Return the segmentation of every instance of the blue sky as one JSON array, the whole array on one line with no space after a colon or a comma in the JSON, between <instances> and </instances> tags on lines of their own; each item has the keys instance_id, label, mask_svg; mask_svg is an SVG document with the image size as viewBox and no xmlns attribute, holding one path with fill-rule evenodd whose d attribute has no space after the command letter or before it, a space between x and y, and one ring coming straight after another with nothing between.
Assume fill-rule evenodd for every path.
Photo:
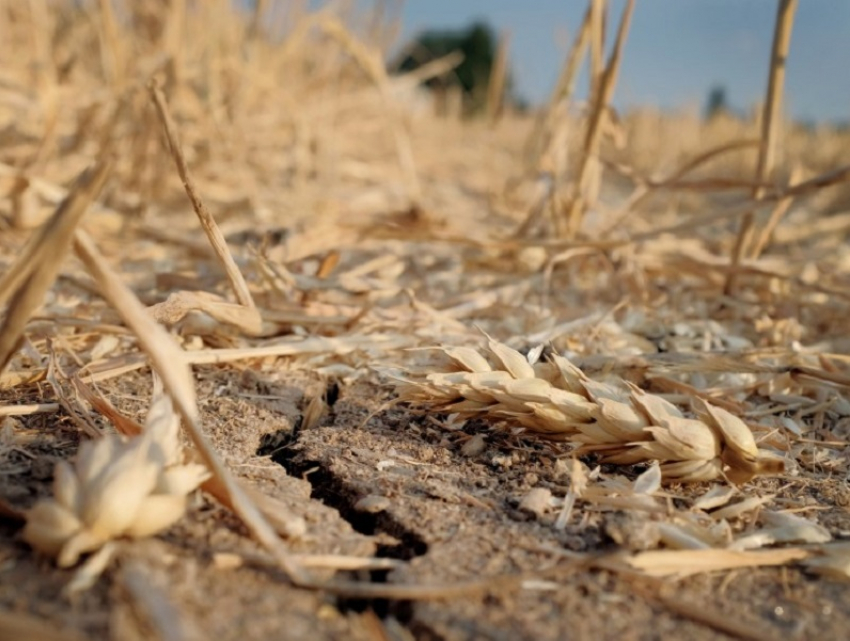
<instances>
[{"instance_id":1,"label":"blue sky","mask_svg":"<svg viewBox=\"0 0 850 641\"><path fill-rule=\"evenodd\" d=\"M710 86L725 84L730 105L745 109L759 100L764 93L777 0L637 0L614 103L619 107L651 105L667 108L695 106L701 109ZM580 25L587 2L580 0L406 0L399 10L403 23L402 43L426 28L462 28L475 19L485 19L496 29L511 33L511 60L519 93L536 102L546 98L554 83L571 41ZM816 120L850 120L850 0L800 0L796 15L786 81L787 110L794 118ZM610 0L614 18L609 20L608 35L614 34L624 0Z\"/></svg>"}]
</instances>

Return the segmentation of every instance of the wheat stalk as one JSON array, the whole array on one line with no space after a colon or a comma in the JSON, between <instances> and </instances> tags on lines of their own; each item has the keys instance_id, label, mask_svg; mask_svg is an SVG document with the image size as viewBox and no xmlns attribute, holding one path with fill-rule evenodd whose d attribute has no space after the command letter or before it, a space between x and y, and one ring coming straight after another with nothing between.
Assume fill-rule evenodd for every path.
<instances>
[{"instance_id":1,"label":"wheat stalk","mask_svg":"<svg viewBox=\"0 0 850 641\"><path fill-rule=\"evenodd\" d=\"M581 158L572 188L571 201L567 212L566 227L567 235L572 239L579 231L586 208L594 203L596 189L589 189L594 172L598 167L598 157L604 125L617 80L622 59L622 50L630 27L634 6L634 0L628 0L623 11L616 39L605 70L592 69L595 75L592 79L592 107L587 124ZM602 15L602 3L593 2L590 9L597 19L591 18L591 44L595 49L594 40L601 45ZM594 66L599 67L601 63L601 50L592 56ZM594 30L598 31L594 37Z\"/></svg>"},{"instance_id":2,"label":"wheat stalk","mask_svg":"<svg viewBox=\"0 0 850 641\"><path fill-rule=\"evenodd\" d=\"M451 361L451 371L414 373L397 379L397 392L402 400L420 406L457 413L463 418L477 417L499 421L509 421L542 438L573 443L578 446L576 454L598 453L606 463L628 465L656 460L660 463L663 476L667 481L694 482L725 478L734 483L743 483L758 475L780 473L784 467L781 461L758 448L751 430L742 420L725 410L694 398L695 418L686 417L678 407L629 383L611 384L592 380L566 358L553 354L548 361L532 363L520 353L493 339L488 339L486 356L469 347L445 347L440 349Z\"/></svg>"},{"instance_id":3,"label":"wheat stalk","mask_svg":"<svg viewBox=\"0 0 850 641\"><path fill-rule=\"evenodd\" d=\"M755 181L759 186L764 184L774 169L780 123L780 118L787 61L794 18L797 7L797 0L779 0L777 11L765 103L762 111L761 134L761 143L756 170ZM748 253L756 258L760 241L754 238L755 224L755 212L751 211L743 217L741 223L732 253L732 265L737 268ZM736 270L729 273L725 287L726 293L733 293L735 288ZM754 200L759 201L765 196L764 187L757 186L753 193ZM770 219L775 219L770 225L775 225L784 212L779 204Z\"/></svg>"}]
</instances>

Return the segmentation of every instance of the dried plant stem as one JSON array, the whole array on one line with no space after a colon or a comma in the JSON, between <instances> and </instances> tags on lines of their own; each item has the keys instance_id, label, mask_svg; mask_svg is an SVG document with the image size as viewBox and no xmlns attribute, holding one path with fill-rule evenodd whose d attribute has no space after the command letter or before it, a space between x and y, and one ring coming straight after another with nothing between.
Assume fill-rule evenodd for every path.
<instances>
[{"instance_id":1,"label":"dried plant stem","mask_svg":"<svg viewBox=\"0 0 850 641\"><path fill-rule=\"evenodd\" d=\"M249 29L250 37L257 38L261 33L263 20L267 13L269 4L268 0L256 0Z\"/></svg>"},{"instance_id":2,"label":"dried plant stem","mask_svg":"<svg viewBox=\"0 0 850 641\"><path fill-rule=\"evenodd\" d=\"M309 577L291 558L274 530L220 460L217 454L202 432L191 371L180 347L166 330L151 318L140 301L121 281L108 265L87 234L78 231L75 237L75 251L99 286L102 294L121 315L125 322L133 331L163 382L183 420L186 429L203 461L214 477L220 480L231 500L234 510L261 544L265 546L292 580L299 583L309 584Z\"/></svg>"},{"instance_id":3,"label":"dried plant stem","mask_svg":"<svg viewBox=\"0 0 850 641\"><path fill-rule=\"evenodd\" d=\"M56 84L55 77L55 66L53 61L51 37L53 30L50 18L51 14L47 0L28 0L31 26L29 34L32 39L33 51L33 57L38 63L35 68L41 88L45 89Z\"/></svg>"},{"instance_id":4,"label":"dried plant stem","mask_svg":"<svg viewBox=\"0 0 850 641\"><path fill-rule=\"evenodd\" d=\"M174 85L178 86L182 83L184 73L183 52L186 39L185 34L187 27L187 0L170 0L169 14L162 38L163 48L168 54L173 72Z\"/></svg>"},{"instance_id":5,"label":"dried plant stem","mask_svg":"<svg viewBox=\"0 0 850 641\"><path fill-rule=\"evenodd\" d=\"M677 615L736 638L747 641L769 641L776 638L780 631L755 625L724 612L703 602L697 603L693 597L688 598L679 593L674 593L669 583L648 577L642 577L638 580L633 580L632 584L636 592L651 600L656 600Z\"/></svg>"},{"instance_id":6,"label":"dried plant stem","mask_svg":"<svg viewBox=\"0 0 850 641\"><path fill-rule=\"evenodd\" d=\"M614 91L622 57L622 51L629 28L634 8L634 0L628 0L623 12L614 47L593 99L593 104L589 118L581 159L577 173L574 179L568 212L561 233L569 238L574 238L580 229L586 207L590 204L586 199L588 186L597 157L607 110Z\"/></svg>"},{"instance_id":7,"label":"dried plant stem","mask_svg":"<svg viewBox=\"0 0 850 641\"><path fill-rule=\"evenodd\" d=\"M786 196L779 200L774 207L771 212L767 222L753 243L750 258L755 259L759 257L770 242L776 228L781 220L790 208L793 202L793 196ZM799 180L800 174L800 169L798 165L792 171L789 182L793 185Z\"/></svg>"},{"instance_id":8,"label":"dried plant stem","mask_svg":"<svg viewBox=\"0 0 850 641\"><path fill-rule=\"evenodd\" d=\"M590 15L590 96L596 95L599 83L601 80L604 69L604 40L606 5L606 0L591 0L589 9Z\"/></svg>"},{"instance_id":9,"label":"dried plant stem","mask_svg":"<svg viewBox=\"0 0 850 641\"><path fill-rule=\"evenodd\" d=\"M504 112L504 94L506 85L508 66L508 57L510 37L508 33L503 33L499 39L498 46L492 68L488 85L487 104L487 114L491 124L496 124Z\"/></svg>"},{"instance_id":10,"label":"dried plant stem","mask_svg":"<svg viewBox=\"0 0 850 641\"><path fill-rule=\"evenodd\" d=\"M462 53L455 51L446 55L428 62L397 77L395 81L401 81L409 83L413 86L424 83L428 80L448 73L458 66L464 58Z\"/></svg>"},{"instance_id":11,"label":"dried plant stem","mask_svg":"<svg viewBox=\"0 0 850 641\"><path fill-rule=\"evenodd\" d=\"M50 413L58 411L61 406L57 403L42 403L40 404L28 404L16 405L0 406L0 416L25 416L43 413Z\"/></svg>"},{"instance_id":12,"label":"dried plant stem","mask_svg":"<svg viewBox=\"0 0 850 641\"><path fill-rule=\"evenodd\" d=\"M116 85L122 83L123 51L118 24L114 13L112 0L99 0L99 19L101 23L101 28L98 32L100 36L100 56L104 71L109 81Z\"/></svg>"},{"instance_id":13,"label":"dried plant stem","mask_svg":"<svg viewBox=\"0 0 850 641\"><path fill-rule=\"evenodd\" d=\"M767 179L774 167L781 117L782 99L787 61L794 18L798 0L780 0L775 29L766 101L764 108L762 123L762 146L759 151L756 173L756 183L762 183ZM762 195L763 189L757 188L754 195L757 199Z\"/></svg>"},{"instance_id":14,"label":"dried plant stem","mask_svg":"<svg viewBox=\"0 0 850 641\"><path fill-rule=\"evenodd\" d=\"M593 101L599 92L603 77L605 63L604 58L606 19L607 15L607 0L591 0L590 46L590 70L589 95ZM597 153L588 159L587 176L581 191L586 207L592 206L598 199L602 183L603 165ZM605 130L609 122L605 112L600 126Z\"/></svg>"},{"instance_id":15,"label":"dried plant stem","mask_svg":"<svg viewBox=\"0 0 850 641\"><path fill-rule=\"evenodd\" d=\"M161 89L155 81L150 81L149 90L164 128L169 146L179 174L194 210L216 254L223 266L239 303L251 309L256 307L247 285L227 246L225 239L213 217L203 202L189 173L170 113L164 96Z\"/></svg>"},{"instance_id":16,"label":"dried plant stem","mask_svg":"<svg viewBox=\"0 0 850 641\"><path fill-rule=\"evenodd\" d=\"M766 96L762 114L761 144L757 162L755 181L757 185L752 195L757 202L763 198L765 191L760 185L768 179L773 170L781 120L782 98L787 60L797 0L780 0L777 11ZM755 222L755 213L751 212L742 219L732 254L732 263L736 268L749 252L752 244ZM734 292L736 270L732 270L724 289L727 294Z\"/></svg>"},{"instance_id":17,"label":"dried plant stem","mask_svg":"<svg viewBox=\"0 0 850 641\"><path fill-rule=\"evenodd\" d=\"M699 154L684 164L668 176L659 180L642 180L616 214L612 216L613 222L602 232L602 236L608 236L622 225L624 218L634 211L650 196L658 190L673 186L688 174L707 162L721 155L759 145L759 141L754 139L734 141L730 143L724 143Z\"/></svg>"}]
</instances>

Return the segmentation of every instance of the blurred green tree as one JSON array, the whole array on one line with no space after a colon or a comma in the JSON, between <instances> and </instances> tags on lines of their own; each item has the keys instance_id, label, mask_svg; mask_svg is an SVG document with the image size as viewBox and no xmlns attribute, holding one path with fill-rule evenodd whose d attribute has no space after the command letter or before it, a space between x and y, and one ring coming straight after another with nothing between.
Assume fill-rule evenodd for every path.
<instances>
[{"instance_id":1,"label":"blurred green tree","mask_svg":"<svg viewBox=\"0 0 850 641\"><path fill-rule=\"evenodd\" d=\"M471 114L479 113L485 106L498 44L497 38L490 26L482 22L477 22L462 30L428 30L423 32L404 48L400 57L390 66L394 72L408 72L432 61L458 51L463 54L463 61L449 74L427 80L424 85L435 91L444 92L452 85L459 86L462 91L465 111ZM513 96L512 81L508 72L505 84L506 98L513 104L522 104Z\"/></svg>"},{"instance_id":2,"label":"blurred green tree","mask_svg":"<svg viewBox=\"0 0 850 641\"><path fill-rule=\"evenodd\" d=\"M731 112L728 102L726 87L722 85L713 85L710 89L708 94L704 111L705 120L709 120L719 115Z\"/></svg>"}]
</instances>

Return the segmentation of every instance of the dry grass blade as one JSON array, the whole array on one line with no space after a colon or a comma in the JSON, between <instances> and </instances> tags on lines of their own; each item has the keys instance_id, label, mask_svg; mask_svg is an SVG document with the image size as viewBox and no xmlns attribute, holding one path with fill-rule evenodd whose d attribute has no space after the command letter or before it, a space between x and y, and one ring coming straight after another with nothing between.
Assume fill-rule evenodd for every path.
<instances>
[{"instance_id":1,"label":"dry grass blade","mask_svg":"<svg viewBox=\"0 0 850 641\"><path fill-rule=\"evenodd\" d=\"M81 174L74 189L59 206L51 219L35 233L16 262L4 275L0 283L0 305L9 301L0 331L0 372L5 369L18 346L27 322L42 303L44 296L53 284L59 272L60 266L72 243L74 231L92 201L96 198L106 181L109 171L108 163L101 163Z\"/></svg>"},{"instance_id":2,"label":"dry grass blade","mask_svg":"<svg viewBox=\"0 0 850 641\"><path fill-rule=\"evenodd\" d=\"M108 0L99 0L98 5L99 13L98 18L102 24L99 31L101 60L108 77L113 84L118 84L122 78L124 58L124 49L120 35L118 24L113 8L113 3Z\"/></svg>"},{"instance_id":3,"label":"dry grass blade","mask_svg":"<svg viewBox=\"0 0 850 641\"><path fill-rule=\"evenodd\" d=\"M307 578L304 572L292 561L276 533L220 460L214 449L203 434L201 429L191 371L182 350L168 333L148 315L143 305L112 271L86 234L78 232L75 243L76 252L100 287L103 295L121 314L123 319L134 332L164 383L184 421L184 425L203 460L215 479L221 483L235 511L254 535L274 556L293 581L307 583Z\"/></svg>"},{"instance_id":4,"label":"dry grass blade","mask_svg":"<svg viewBox=\"0 0 850 641\"><path fill-rule=\"evenodd\" d=\"M778 201L771 212L767 222L752 244L752 248L750 254L750 259L757 259L763 252L770 242L777 226L782 219L790 209L793 202L793 196L786 196ZM800 170L799 166L795 166L789 180L792 186L799 182L800 174Z\"/></svg>"},{"instance_id":5,"label":"dry grass blade","mask_svg":"<svg viewBox=\"0 0 850 641\"><path fill-rule=\"evenodd\" d=\"M230 302L208 292L198 291L180 291L172 294L164 301L151 306L149 310L156 320L169 328L177 326L182 334L212 335L227 332L222 330L235 329L251 336L262 335L264 330L262 319L259 312L256 308Z\"/></svg>"},{"instance_id":6,"label":"dry grass blade","mask_svg":"<svg viewBox=\"0 0 850 641\"><path fill-rule=\"evenodd\" d=\"M68 396L59 379L66 379L57 362L57 355L51 346L48 362L46 381L51 387L59 405L64 409L83 434L91 438L97 438L101 436L101 432L93 423L88 413L77 400Z\"/></svg>"},{"instance_id":7,"label":"dry grass blade","mask_svg":"<svg viewBox=\"0 0 850 641\"><path fill-rule=\"evenodd\" d=\"M570 442L578 446L578 452L596 452L605 462L627 465L656 460L660 462L662 475L669 481L698 482L724 477L735 483L743 483L758 475L781 473L782 462L759 451L751 431L742 420L727 411L696 398L697 418L686 418L677 407L630 384L613 385L592 380L566 359L556 355L550 362L531 364L518 352L489 338L487 358L477 357L456 348L446 348L445 353L452 361L452 372L419 372L398 380L397 389L401 399L418 405L457 413L462 417L482 417L523 427L528 432L547 439Z\"/></svg>"},{"instance_id":8,"label":"dry grass blade","mask_svg":"<svg viewBox=\"0 0 850 641\"><path fill-rule=\"evenodd\" d=\"M798 4L797 0L780 0L777 11L767 91L762 117L762 134L755 179L756 183L762 183L772 174L778 138L786 64L789 49L795 11ZM743 217L733 251L732 258L733 267L739 265L745 255L752 251L753 235L755 220L755 213L748 213ZM733 270L726 284L725 291L729 294L735 287L735 274ZM765 192L758 186L753 193L754 200L760 200Z\"/></svg>"},{"instance_id":9,"label":"dry grass blade","mask_svg":"<svg viewBox=\"0 0 850 641\"><path fill-rule=\"evenodd\" d=\"M665 178L658 180L641 180L631 195L612 218L611 224L602 232L602 236L608 236L622 225L624 218L637 210L650 196L658 190L669 186L673 186L689 173L706 163L721 155L747 148L754 147L759 144L759 140L742 140L729 143L724 143L699 154L685 163L678 169Z\"/></svg>"},{"instance_id":10,"label":"dry grass blade","mask_svg":"<svg viewBox=\"0 0 850 641\"><path fill-rule=\"evenodd\" d=\"M57 411L60 406L58 403L42 403L40 404L17 405L9 406L0 406L0 416L23 416L41 413L51 413Z\"/></svg>"},{"instance_id":11,"label":"dry grass blade","mask_svg":"<svg viewBox=\"0 0 850 641\"><path fill-rule=\"evenodd\" d=\"M803 561L803 565L812 572L846 582L850 577L850 543L843 541L815 548L815 553L809 558Z\"/></svg>"},{"instance_id":12,"label":"dry grass blade","mask_svg":"<svg viewBox=\"0 0 850 641\"><path fill-rule=\"evenodd\" d=\"M414 342L408 337L397 334L388 335L376 334L365 336L355 334L338 338L318 336L301 339L282 340L277 343L253 348L211 349L185 353L185 357L192 365L222 363L240 360L273 356L285 356L315 353L330 353L340 355L347 354L357 350L382 349L398 349L410 346Z\"/></svg>"},{"instance_id":13,"label":"dry grass blade","mask_svg":"<svg viewBox=\"0 0 850 641\"><path fill-rule=\"evenodd\" d=\"M149 90L164 128L169 146L181 179L194 210L216 254L224 268L239 303L248 308L255 308L253 298L243 277L231 254L223 235L213 217L203 202L188 169L166 101L161 89L153 80L149 85ZM261 320L257 314L257 325L260 326Z\"/></svg>"},{"instance_id":14,"label":"dry grass blade","mask_svg":"<svg viewBox=\"0 0 850 641\"><path fill-rule=\"evenodd\" d=\"M255 3L252 18L249 29L250 37L259 37L264 18L268 9L268 0L258 0Z\"/></svg>"},{"instance_id":15,"label":"dry grass blade","mask_svg":"<svg viewBox=\"0 0 850 641\"><path fill-rule=\"evenodd\" d=\"M303 567L321 569L328 569L338 571L371 570L387 570L396 569L403 566L404 562L396 559L377 557L363 557L326 554L327 555L299 554L295 556ZM231 552L221 550L212 553L213 562L220 568L228 569L248 564L255 565L259 567L273 567L277 565L269 555Z\"/></svg>"},{"instance_id":16,"label":"dry grass blade","mask_svg":"<svg viewBox=\"0 0 850 641\"><path fill-rule=\"evenodd\" d=\"M332 581L315 585L329 593L354 598L379 598L383 599L428 601L461 598L490 593L496 590L519 586L525 577L518 575L502 575L486 578L442 583L420 584L367 583L355 581ZM576 562L576 565L587 566L586 561Z\"/></svg>"},{"instance_id":17,"label":"dry grass blade","mask_svg":"<svg viewBox=\"0 0 850 641\"><path fill-rule=\"evenodd\" d=\"M755 178L757 182L764 182L773 170L781 123L782 98L792 29L798 0L780 0L777 14L766 99L762 119L762 146L760 147ZM758 199L761 190L757 190L754 196Z\"/></svg>"},{"instance_id":18,"label":"dry grass blade","mask_svg":"<svg viewBox=\"0 0 850 641\"><path fill-rule=\"evenodd\" d=\"M444 75L456 68L464 59L463 54L458 51L454 51L446 55L435 59L394 79L395 83L417 85L436 77Z\"/></svg>"},{"instance_id":19,"label":"dry grass blade","mask_svg":"<svg viewBox=\"0 0 850 641\"><path fill-rule=\"evenodd\" d=\"M108 420L121 435L129 437L137 436L143 433L144 427L136 421L125 416L116 409L113 405L87 385L79 376L79 374L75 374L71 380L77 394L89 404L94 409Z\"/></svg>"},{"instance_id":20,"label":"dry grass blade","mask_svg":"<svg viewBox=\"0 0 850 641\"><path fill-rule=\"evenodd\" d=\"M361 351L392 351L412 346L416 343L411 337L398 334L373 334L367 335L351 334L346 336L334 337L316 336L304 338L288 338L257 347L210 349L206 349L184 352L183 359L190 365L200 365L219 364L244 360L259 359L278 356L301 356L313 354L332 354L336 356L342 356ZM87 367L84 373L79 374L88 382L96 382L109 379L145 367L146 360L137 354L117 357L101 363L94 367ZM44 378L44 371L34 375L17 374L9 379L9 384L18 384Z\"/></svg>"}]
</instances>

